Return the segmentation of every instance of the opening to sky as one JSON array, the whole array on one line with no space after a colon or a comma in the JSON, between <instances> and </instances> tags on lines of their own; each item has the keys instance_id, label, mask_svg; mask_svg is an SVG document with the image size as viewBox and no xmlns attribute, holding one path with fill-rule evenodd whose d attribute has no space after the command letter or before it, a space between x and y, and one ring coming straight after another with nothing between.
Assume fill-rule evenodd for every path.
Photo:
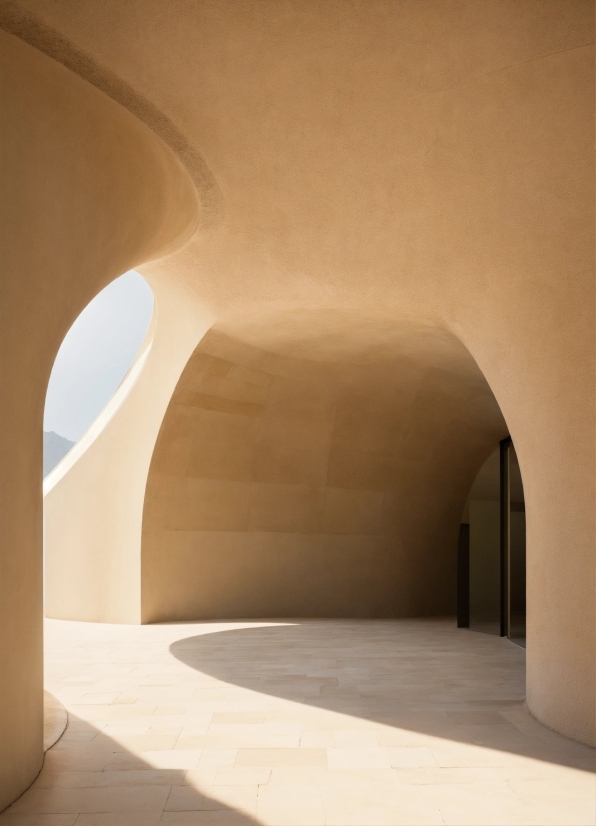
<instances>
[{"instance_id":1,"label":"opening to sky","mask_svg":"<svg viewBox=\"0 0 596 826\"><path fill-rule=\"evenodd\" d=\"M80 439L108 403L131 366L147 333L153 311L154 300L151 288L140 274L130 271L115 280L94 298L81 313L67 333L55 360L47 391L44 414L44 476L49 472L54 457L47 457L50 442L62 448L53 451L56 456L61 453L57 464L70 447ZM53 433L62 438L61 442L48 434Z\"/></svg>"}]
</instances>

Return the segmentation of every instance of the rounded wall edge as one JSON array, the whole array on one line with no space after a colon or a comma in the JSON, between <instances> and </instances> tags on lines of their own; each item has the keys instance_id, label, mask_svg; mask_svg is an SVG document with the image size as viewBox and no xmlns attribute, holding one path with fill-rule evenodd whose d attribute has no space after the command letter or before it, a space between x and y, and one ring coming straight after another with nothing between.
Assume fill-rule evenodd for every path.
<instances>
[{"instance_id":1,"label":"rounded wall edge","mask_svg":"<svg viewBox=\"0 0 596 826\"><path fill-rule=\"evenodd\" d=\"M548 314L535 312L536 296L524 281L503 287L501 297L476 318L471 307L445 308L451 328L475 359L492 389L505 417L520 463L525 495L527 524L527 599L526 696L528 709L538 722L560 735L588 745L596 745L595 665L596 661L595 627L596 611L594 571L594 318L586 316L586 307L594 307L593 272L576 273L573 291L565 290L566 312L555 311L556 324L543 323ZM492 336L486 336L485 323L491 323ZM557 282L549 292L565 289Z\"/></svg>"},{"instance_id":2,"label":"rounded wall edge","mask_svg":"<svg viewBox=\"0 0 596 826\"><path fill-rule=\"evenodd\" d=\"M137 624L141 622L141 529L148 471L159 429L180 374L198 341L211 324L211 319L181 291L166 283L154 283L154 332L136 363L140 368L130 388L124 388L124 398L114 399L115 411L106 406L104 422L98 420L88 433L87 445L47 493L44 500L45 516L45 615L52 618L84 621Z\"/></svg>"},{"instance_id":3,"label":"rounded wall edge","mask_svg":"<svg viewBox=\"0 0 596 826\"><path fill-rule=\"evenodd\" d=\"M596 726L590 731L588 731L580 718L575 721L563 720L558 724L558 715L557 710L549 707L536 709L535 705L534 698L528 695L526 698L526 705L531 716L538 722L543 725L551 731L573 740L596 749ZM536 704L539 705L541 701L537 700Z\"/></svg>"},{"instance_id":4,"label":"rounded wall edge","mask_svg":"<svg viewBox=\"0 0 596 826\"><path fill-rule=\"evenodd\" d=\"M223 214L224 206L223 196L215 178L205 160L175 125L161 110L123 79L85 53L60 32L45 23L29 10L22 9L15 0L7 0L0 6L0 27L64 66L103 92L148 126L169 148L179 159L192 180L198 194L201 205L200 216L200 225L206 227L217 223Z\"/></svg>"},{"instance_id":5,"label":"rounded wall edge","mask_svg":"<svg viewBox=\"0 0 596 826\"><path fill-rule=\"evenodd\" d=\"M2 302L0 308L0 358L1 378L0 489L3 508L0 523L1 568L0 600L0 811L14 801L35 779L43 758L42 424L45 396L52 365L62 339L80 312L98 292L120 274L144 262L161 257L190 238L199 223L197 191L186 170L168 146L134 115L65 67L9 33L0 30L3 99L0 220L2 257Z\"/></svg>"}]
</instances>

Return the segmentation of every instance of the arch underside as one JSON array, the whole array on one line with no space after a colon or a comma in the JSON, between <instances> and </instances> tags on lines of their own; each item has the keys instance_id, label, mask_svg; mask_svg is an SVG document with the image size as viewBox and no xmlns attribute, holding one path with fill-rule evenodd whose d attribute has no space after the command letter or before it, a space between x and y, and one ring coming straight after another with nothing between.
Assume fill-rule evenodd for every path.
<instances>
[{"instance_id":1,"label":"arch underside","mask_svg":"<svg viewBox=\"0 0 596 826\"><path fill-rule=\"evenodd\" d=\"M158 437L150 469L144 507L141 572L142 621L229 617L322 616L394 617L453 613L455 601L455 548L462 509L476 470L508 430L489 386L468 352L453 335L431 324L337 310L296 310L232 320L209 331L194 351L173 394Z\"/></svg>"}]
</instances>

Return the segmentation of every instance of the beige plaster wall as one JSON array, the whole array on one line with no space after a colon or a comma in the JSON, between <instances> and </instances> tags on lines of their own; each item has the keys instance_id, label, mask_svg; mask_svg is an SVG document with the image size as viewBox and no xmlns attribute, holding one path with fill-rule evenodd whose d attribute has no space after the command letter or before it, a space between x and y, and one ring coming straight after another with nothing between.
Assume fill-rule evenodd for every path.
<instances>
[{"instance_id":1,"label":"beige plaster wall","mask_svg":"<svg viewBox=\"0 0 596 826\"><path fill-rule=\"evenodd\" d=\"M490 389L466 350L449 333L421 325L397 323L382 317L365 319L354 313L315 312L287 316L280 322L296 339L274 335L268 344L278 352L259 348L245 339L270 337L280 319L241 331L245 340L211 330L195 350L179 381L160 431L147 484L142 539L142 617L145 622L198 618L296 616L411 616L453 612L458 521L472 479L483 460L507 430Z\"/></svg>"},{"instance_id":2,"label":"beige plaster wall","mask_svg":"<svg viewBox=\"0 0 596 826\"><path fill-rule=\"evenodd\" d=\"M465 2L405 0L192 3L155 0L88 0L84 3L26 0L2 4L0 21L108 91L114 78L121 101L164 136L191 168L199 192L210 175L192 159L206 156L222 200L201 233L177 253L141 269L147 277L175 283L234 339L275 353L292 317L316 308L368 318L387 317L450 331L466 346L497 398L518 453L526 492L528 581L528 704L540 721L569 736L594 743L594 190L593 1L491 0ZM7 612L5 649L9 745L35 704L24 687L24 673L40 666L39 578L13 586L38 563L42 397L53 358L67 327L99 287L159 249L161 229L176 213L160 188L170 162L123 139L116 150L101 137L114 121L105 112L88 126L94 90L57 97L49 86L55 75L18 70L10 75L9 116L3 118L10 197L4 201L10 279L3 347L8 424L2 444L7 517L3 561L11 589L0 610ZM36 741L28 734L5 769L15 790L37 760ZM281 356L327 362L326 334L320 334L308 352L282 349ZM305 327L299 318L287 338L302 342ZM57 152L53 134L60 134L69 164ZM121 113L136 136L147 129ZM16 660L16 643L30 652L24 663ZM222 359L241 365L240 348ZM48 336L40 319L53 318ZM270 341L262 329L277 330Z\"/></svg>"},{"instance_id":3,"label":"beige plaster wall","mask_svg":"<svg viewBox=\"0 0 596 826\"><path fill-rule=\"evenodd\" d=\"M64 335L81 310L100 289L123 272L162 253L189 236L197 222L197 196L182 166L155 135L126 111L71 72L11 35L0 31L0 56L2 77L0 239L1 263L0 328L0 604L0 810L22 793L39 771L43 755L42 632L42 425L45 393L53 361Z\"/></svg>"},{"instance_id":4,"label":"beige plaster wall","mask_svg":"<svg viewBox=\"0 0 596 826\"><path fill-rule=\"evenodd\" d=\"M44 481L45 616L54 618L106 622L141 622L141 527L147 473L159 427L179 376L197 340L209 325L209 316L178 287L153 277L152 282L155 302L152 323L146 340L128 377L98 419L77 445Z\"/></svg>"}]
</instances>

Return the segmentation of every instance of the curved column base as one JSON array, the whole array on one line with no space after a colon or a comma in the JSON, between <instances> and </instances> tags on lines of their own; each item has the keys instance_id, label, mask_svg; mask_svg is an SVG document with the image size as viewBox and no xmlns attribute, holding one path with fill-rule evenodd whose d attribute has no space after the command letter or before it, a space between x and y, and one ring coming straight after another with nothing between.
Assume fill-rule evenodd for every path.
<instances>
[{"instance_id":1,"label":"curved column base","mask_svg":"<svg viewBox=\"0 0 596 826\"><path fill-rule=\"evenodd\" d=\"M56 744L66 730L68 723L68 715L66 709L60 701L48 691L44 691L44 740L43 744L45 753Z\"/></svg>"}]
</instances>

